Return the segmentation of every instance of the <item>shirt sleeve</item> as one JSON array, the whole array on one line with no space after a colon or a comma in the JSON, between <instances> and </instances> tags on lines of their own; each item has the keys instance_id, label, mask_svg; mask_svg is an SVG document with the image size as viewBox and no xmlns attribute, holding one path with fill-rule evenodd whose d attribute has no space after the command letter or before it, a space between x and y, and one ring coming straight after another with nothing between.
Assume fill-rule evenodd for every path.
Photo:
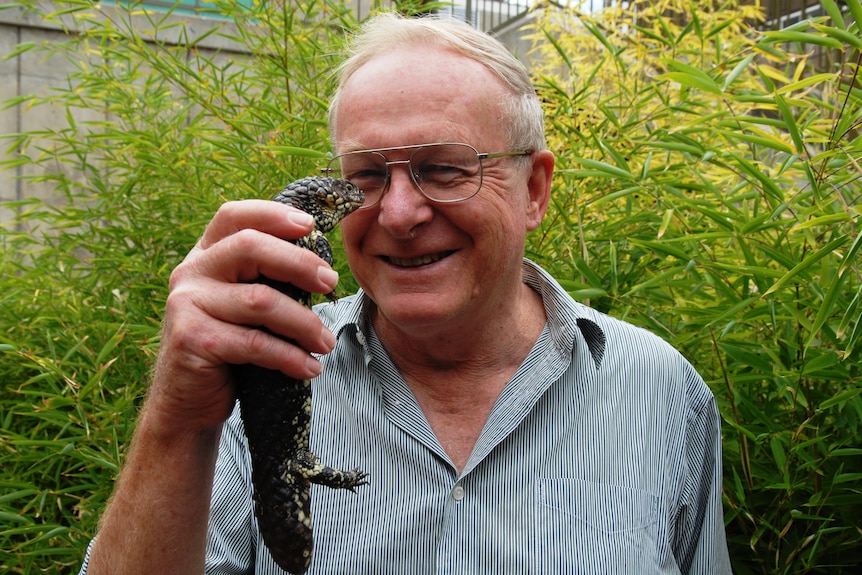
<instances>
[{"instance_id":1,"label":"shirt sleeve","mask_svg":"<svg viewBox=\"0 0 862 575\"><path fill-rule=\"evenodd\" d=\"M720 417L713 394L692 367L690 370L687 385L691 399L685 434L685 460L686 471L682 502L677 522L674 550L681 572L687 574L714 574L723 575L732 573L727 546L723 514Z\"/></svg>"},{"instance_id":2,"label":"shirt sleeve","mask_svg":"<svg viewBox=\"0 0 862 575\"><path fill-rule=\"evenodd\" d=\"M216 465L208 531L205 571L206 575L236 575L253 573L257 531L253 511L251 475L251 465L239 414L239 409L235 408L234 412L224 425L220 442L218 459Z\"/></svg>"},{"instance_id":3,"label":"shirt sleeve","mask_svg":"<svg viewBox=\"0 0 862 575\"><path fill-rule=\"evenodd\" d=\"M92 546L95 541L95 538L93 538L88 545L87 550L86 548L85 556L83 560L82 565L79 571L78 575L86 575L87 573L89 560Z\"/></svg>"}]
</instances>

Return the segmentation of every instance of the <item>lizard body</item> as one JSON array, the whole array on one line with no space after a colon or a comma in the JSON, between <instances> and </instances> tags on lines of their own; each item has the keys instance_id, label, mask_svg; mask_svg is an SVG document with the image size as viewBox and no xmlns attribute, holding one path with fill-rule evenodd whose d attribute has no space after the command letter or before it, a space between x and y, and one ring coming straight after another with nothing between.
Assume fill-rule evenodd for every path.
<instances>
[{"instance_id":1,"label":"lizard body","mask_svg":"<svg viewBox=\"0 0 862 575\"><path fill-rule=\"evenodd\" d=\"M367 474L357 469L343 471L323 465L309 449L309 434L311 415L311 381L291 378L281 373L250 364L233 367L242 418L251 453L254 508L263 540L278 565L292 574L305 574L311 560L313 548L310 483L352 490L366 483ZM336 226L341 219L359 207L364 199L362 192L347 180L323 177L300 179L288 185L272 199L301 209L315 218L315 230L294 243L315 253L332 265L331 247L323 234ZM257 281L275 288L307 306L311 307L311 294L288 284L261 277Z\"/></svg>"}]
</instances>

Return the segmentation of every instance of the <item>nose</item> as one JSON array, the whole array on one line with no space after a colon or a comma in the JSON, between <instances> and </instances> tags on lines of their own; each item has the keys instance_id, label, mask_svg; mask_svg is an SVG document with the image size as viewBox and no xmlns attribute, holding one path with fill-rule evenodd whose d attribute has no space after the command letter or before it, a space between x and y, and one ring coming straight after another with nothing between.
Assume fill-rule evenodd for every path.
<instances>
[{"instance_id":1,"label":"nose","mask_svg":"<svg viewBox=\"0 0 862 575\"><path fill-rule=\"evenodd\" d=\"M406 161L389 162L389 183L378 205L378 223L394 237L398 239L410 239L414 236L416 228L431 220L433 216L433 208L430 201L425 197L409 173L410 167Z\"/></svg>"}]
</instances>

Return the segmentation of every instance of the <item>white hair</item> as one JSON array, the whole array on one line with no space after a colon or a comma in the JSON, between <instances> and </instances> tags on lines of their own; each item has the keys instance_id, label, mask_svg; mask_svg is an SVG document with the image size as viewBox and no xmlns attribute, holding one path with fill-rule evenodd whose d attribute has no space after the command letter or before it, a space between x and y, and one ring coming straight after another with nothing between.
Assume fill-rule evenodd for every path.
<instances>
[{"instance_id":1,"label":"white hair","mask_svg":"<svg viewBox=\"0 0 862 575\"><path fill-rule=\"evenodd\" d=\"M407 18L392 12L383 12L366 21L359 32L352 40L348 57L338 69L338 86L330 103L329 114L330 133L334 144L338 143L336 116L344 85L356 71L375 57L399 48L414 46L438 46L447 48L482 64L501 80L508 90L508 95L501 103L503 113L507 120L505 127L507 142L511 149L522 150L540 150L545 148L544 121L542 108L527 70L501 42L491 36L457 20L448 17L428 16L417 18Z\"/></svg>"}]
</instances>

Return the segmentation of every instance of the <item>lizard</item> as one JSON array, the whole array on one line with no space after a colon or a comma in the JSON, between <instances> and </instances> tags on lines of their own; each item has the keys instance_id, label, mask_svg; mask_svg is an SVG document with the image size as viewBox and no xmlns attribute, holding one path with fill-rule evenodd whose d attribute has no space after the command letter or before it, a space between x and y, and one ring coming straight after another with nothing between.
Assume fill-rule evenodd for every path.
<instances>
[{"instance_id":1,"label":"lizard","mask_svg":"<svg viewBox=\"0 0 862 575\"><path fill-rule=\"evenodd\" d=\"M297 575L305 573L312 559L313 547L310 483L354 491L356 487L368 484L366 473L358 469L343 471L322 464L309 449L311 410L311 383L251 364L232 366L243 424L251 455L254 510L263 540L277 564L284 570ZM346 180L327 177L307 177L289 184L272 199L300 209L315 217L315 230L293 243L315 253L332 266L332 249L324 234L334 228L342 218L361 206L365 196L360 189ZM311 294L286 283L260 277L255 281L275 288L311 308ZM326 295L334 301L334 292Z\"/></svg>"}]
</instances>

